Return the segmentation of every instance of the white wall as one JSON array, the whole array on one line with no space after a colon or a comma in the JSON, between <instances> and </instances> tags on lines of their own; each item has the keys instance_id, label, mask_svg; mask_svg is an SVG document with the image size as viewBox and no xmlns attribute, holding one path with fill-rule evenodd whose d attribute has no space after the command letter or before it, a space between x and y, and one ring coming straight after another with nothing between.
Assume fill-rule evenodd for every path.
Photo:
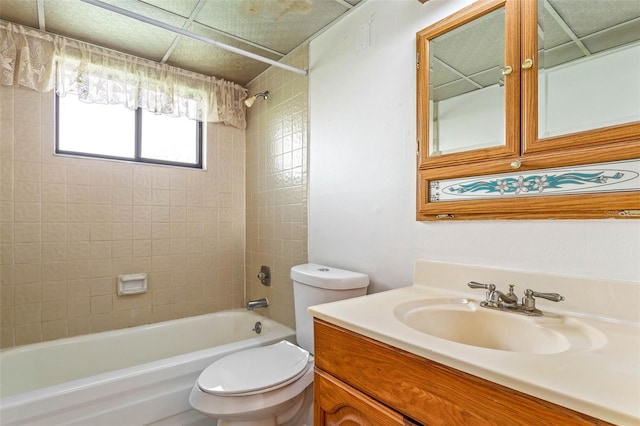
<instances>
[{"instance_id":1,"label":"white wall","mask_svg":"<svg viewBox=\"0 0 640 426\"><path fill-rule=\"evenodd\" d=\"M448 223L415 221L415 32L469 4L472 0L431 0L425 4L412 0L370 0L346 18L312 41L310 48L310 143L309 260L368 273L373 281L370 293L411 284L414 260L424 259L598 278L640 281L640 221L589 220L573 221L475 221ZM356 30L371 19L371 47L356 52Z\"/></svg>"}]
</instances>

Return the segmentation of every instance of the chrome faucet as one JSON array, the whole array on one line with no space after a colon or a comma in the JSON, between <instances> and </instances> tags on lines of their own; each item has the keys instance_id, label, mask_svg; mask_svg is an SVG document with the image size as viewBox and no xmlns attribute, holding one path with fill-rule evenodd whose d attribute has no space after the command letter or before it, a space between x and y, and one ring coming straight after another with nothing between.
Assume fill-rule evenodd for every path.
<instances>
[{"instance_id":1,"label":"chrome faucet","mask_svg":"<svg viewBox=\"0 0 640 426\"><path fill-rule=\"evenodd\" d=\"M540 293L529 289L525 290L525 297L522 298L522 304L518 304L518 296L513 292L515 285L509 285L509 290L506 294L498 290L494 284L485 284L472 281L467 284L471 288L482 288L487 290L486 296L486 300L481 302L480 306L492 309L503 310L509 312L517 313L530 316L543 316L542 311L536 309L534 296L557 302L564 300L564 297L556 293Z\"/></svg>"},{"instance_id":2,"label":"chrome faucet","mask_svg":"<svg viewBox=\"0 0 640 426\"><path fill-rule=\"evenodd\" d=\"M260 298L262 299L248 301L247 304L247 310L251 311L256 308L268 307L269 303L267 298Z\"/></svg>"}]
</instances>

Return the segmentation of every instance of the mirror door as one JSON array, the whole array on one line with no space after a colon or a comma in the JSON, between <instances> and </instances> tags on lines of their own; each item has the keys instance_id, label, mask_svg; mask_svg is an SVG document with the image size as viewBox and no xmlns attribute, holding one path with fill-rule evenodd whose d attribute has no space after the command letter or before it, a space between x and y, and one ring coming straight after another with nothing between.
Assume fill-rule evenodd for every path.
<instances>
[{"instance_id":1,"label":"mirror door","mask_svg":"<svg viewBox=\"0 0 640 426\"><path fill-rule=\"evenodd\" d=\"M637 139L640 129L640 0L539 0L522 2L523 29L521 66L523 90L523 137L525 153Z\"/></svg>"},{"instance_id":2,"label":"mirror door","mask_svg":"<svg viewBox=\"0 0 640 426\"><path fill-rule=\"evenodd\" d=\"M421 164L429 167L515 155L519 155L519 87L518 10L518 1L491 0L476 3L453 19L446 19L418 34L418 135L420 143Z\"/></svg>"}]
</instances>

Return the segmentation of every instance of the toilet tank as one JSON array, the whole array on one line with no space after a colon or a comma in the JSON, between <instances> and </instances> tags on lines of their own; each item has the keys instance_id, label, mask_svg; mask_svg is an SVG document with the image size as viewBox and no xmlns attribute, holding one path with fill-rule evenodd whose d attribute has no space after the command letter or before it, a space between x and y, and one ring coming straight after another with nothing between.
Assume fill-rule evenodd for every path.
<instances>
[{"instance_id":1,"label":"toilet tank","mask_svg":"<svg viewBox=\"0 0 640 426\"><path fill-rule=\"evenodd\" d=\"M296 331L296 336L298 345L314 354L313 345L313 319L306 311L309 306L341 300L366 295L366 289L369 284L369 277L365 274L340 269L311 263L294 266L291 270L291 277L293 281Z\"/></svg>"}]
</instances>

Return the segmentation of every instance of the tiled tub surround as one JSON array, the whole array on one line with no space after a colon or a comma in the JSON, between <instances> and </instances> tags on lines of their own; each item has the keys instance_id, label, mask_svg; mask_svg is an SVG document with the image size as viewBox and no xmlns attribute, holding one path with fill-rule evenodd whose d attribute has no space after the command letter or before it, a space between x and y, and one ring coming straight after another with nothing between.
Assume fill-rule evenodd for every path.
<instances>
[{"instance_id":1,"label":"tiled tub surround","mask_svg":"<svg viewBox=\"0 0 640 426\"><path fill-rule=\"evenodd\" d=\"M268 100L258 99L247 112L246 149L247 164L246 173L247 238L246 259L247 298L252 299L268 297L271 306L263 311L277 321L295 328L292 282L289 275L292 266L307 263L307 157L308 153L307 132L308 78L272 67L249 84L249 94L270 91ZM303 45L286 57L282 62L306 70L308 62L308 45ZM262 264L270 266L272 276L271 287L263 287L256 277Z\"/></svg>"},{"instance_id":2,"label":"tiled tub surround","mask_svg":"<svg viewBox=\"0 0 640 426\"><path fill-rule=\"evenodd\" d=\"M54 156L54 95L2 86L0 90L0 158L1 326L1 346L6 347L143 324L244 306L244 239L245 235L244 194L244 131L221 125L207 125L206 171L98 160ZM115 280L119 274L149 272L149 293L117 298Z\"/></svg>"},{"instance_id":3,"label":"tiled tub surround","mask_svg":"<svg viewBox=\"0 0 640 426\"><path fill-rule=\"evenodd\" d=\"M414 285L374 294L359 298L310 307L309 312L316 317L355 332L434 361L594 417L619 425L637 425L640 420L640 364L640 318L638 312L638 301L640 297L640 282L616 282L576 277L561 276L438 262L417 261ZM515 292L520 296L527 287L539 292L558 292L566 298L558 304L538 298L537 303L539 309L576 319L603 334L605 339L592 347L567 352L540 354L489 349L457 343L422 333L400 322L394 315L394 308L404 303L423 299L466 298L473 300L483 300L485 290L470 290L466 284L471 280L486 283L494 283L499 290L506 291L508 284L516 284ZM508 322L518 314L498 312Z\"/></svg>"}]
</instances>

